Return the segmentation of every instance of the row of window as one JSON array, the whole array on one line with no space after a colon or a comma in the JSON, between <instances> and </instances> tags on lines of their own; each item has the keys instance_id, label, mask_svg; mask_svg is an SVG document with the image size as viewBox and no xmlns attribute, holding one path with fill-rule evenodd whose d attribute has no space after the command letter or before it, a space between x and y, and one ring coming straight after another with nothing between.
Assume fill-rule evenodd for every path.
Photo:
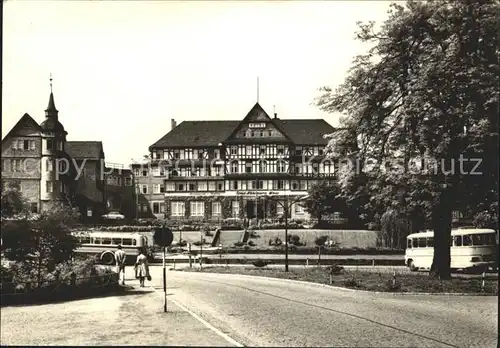
<instances>
[{"instance_id":1,"label":"row of window","mask_svg":"<svg viewBox=\"0 0 500 348\"><path fill-rule=\"evenodd\" d=\"M205 148L203 149L197 149L188 148L184 149L177 149L157 150L152 153L152 159L179 159L196 160L209 159L209 150ZM220 158L220 149L214 149L213 158Z\"/></svg>"},{"instance_id":2,"label":"row of window","mask_svg":"<svg viewBox=\"0 0 500 348\"><path fill-rule=\"evenodd\" d=\"M48 139L46 141L46 149L49 150L57 150L62 151L63 149L63 144L62 140L58 140Z\"/></svg>"},{"instance_id":3,"label":"row of window","mask_svg":"<svg viewBox=\"0 0 500 348\"><path fill-rule=\"evenodd\" d=\"M272 145L233 145L226 149L226 155L231 158L240 157L281 157L288 156L289 152L289 147L284 145L270 144Z\"/></svg>"},{"instance_id":4,"label":"row of window","mask_svg":"<svg viewBox=\"0 0 500 348\"><path fill-rule=\"evenodd\" d=\"M190 204L190 216L195 217L203 217L205 214L205 201L191 201ZM171 216L185 216L185 201L171 201ZM211 202L212 211L212 216L217 217L221 216L222 208L221 202ZM236 200L231 202L231 213L232 217L237 218L240 212L240 201ZM279 216L284 214L284 202L279 201L276 205L276 214ZM299 204L294 204L293 207L295 214L300 215L305 213L304 207Z\"/></svg>"},{"instance_id":5,"label":"row of window","mask_svg":"<svg viewBox=\"0 0 500 348\"><path fill-rule=\"evenodd\" d=\"M247 129L249 130L245 130L241 131L242 138L243 137L253 138L274 137L282 137L282 134L278 131L274 129L262 129L258 130L252 129Z\"/></svg>"},{"instance_id":6,"label":"row of window","mask_svg":"<svg viewBox=\"0 0 500 348\"><path fill-rule=\"evenodd\" d=\"M309 180L236 180L225 182L226 190L297 190L306 191L317 181ZM152 184L152 193L159 194L167 192L214 191L224 191L224 182L208 181L197 181L193 182L168 182L165 184ZM150 193L148 184L138 184L139 192L143 194L148 194Z\"/></svg>"},{"instance_id":7,"label":"row of window","mask_svg":"<svg viewBox=\"0 0 500 348\"><path fill-rule=\"evenodd\" d=\"M66 189L65 190L65 186L62 182L58 181L46 181L46 192L49 193L65 193Z\"/></svg>"},{"instance_id":8,"label":"row of window","mask_svg":"<svg viewBox=\"0 0 500 348\"><path fill-rule=\"evenodd\" d=\"M122 178L118 176L107 176L106 179L107 184L110 185L121 186L123 181L122 182ZM132 186L132 178L130 177L125 177L124 183L125 181L125 186Z\"/></svg>"},{"instance_id":9,"label":"row of window","mask_svg":"<svg viewBox=\"0 0 500 348\"><path fill-rule=\"evenodd\" d=\"M35 140L13 140L12 144L11 146L12 150L19 150L32 151L36 150L36 144Z\"/></svg>"},{"instance_id":10,"label":"row of window","mask_svg":"<svg viewBox=\"0 0 500 348\"><path fill-rule=\"evenodd\" d=\"M465 235L453 236L450 241L450 246L460 247L461 246L480 246L495 245L496 241L496 235L491 233L489 234L481 234ZM419 238L411 238L407 239L407 248L419 248L434 247L434 237L429 237L425 238L421 237Z\"/></svg>"},{"instance_id":11,"label":"row of window","mask_svg":"<svg viewBox=\"0 0 500 348\"><path fill-rule=\"evenodd\" d=\"M79 242L82 244L86 244L107 245L116 245L131 246L135 246L137 242L136 239L130 238L116 238L96 237L78 237Z\"/></svg>"}]
</instances>

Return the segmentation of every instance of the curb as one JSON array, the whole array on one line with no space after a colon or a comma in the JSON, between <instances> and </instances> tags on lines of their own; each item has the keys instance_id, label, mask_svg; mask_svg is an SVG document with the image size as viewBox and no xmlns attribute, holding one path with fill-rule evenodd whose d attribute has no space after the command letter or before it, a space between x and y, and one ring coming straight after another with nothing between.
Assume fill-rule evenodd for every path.
<instances>
[{"instance_id":1,"label":"curb","mask_svg":"<svg viewBox=\"0 0 500 348\"><path fill-rule=\"evenodd\" d=\"M477 296L482 297L489 296L494 297L494 296L498 297L498 294L474 293L435 293L413 292L389 292L373 291L347 288L325 284L305 281L277 278L262 276L257 276L240 274L226 273L202 272L192 272L188 271L188 273L200 273L216 275L236 275L241 277L245 277L255 279L264 279L273 281L303 284L315 287L326 288L334 290L338 290L346 292L363 293L381 295L404 296L404 295L417 296L429 295L436 296ZM182 272L186 273L185 271L175 270L171 270L177 272Z\"/></svg>"}]
</instances>

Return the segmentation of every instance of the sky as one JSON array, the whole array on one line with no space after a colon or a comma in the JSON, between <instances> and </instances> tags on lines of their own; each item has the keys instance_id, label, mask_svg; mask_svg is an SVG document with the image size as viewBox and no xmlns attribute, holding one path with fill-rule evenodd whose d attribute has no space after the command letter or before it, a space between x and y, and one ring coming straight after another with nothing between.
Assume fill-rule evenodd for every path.
<instances>
[{"instance_id":1,"label":"sky","mask_svg":"<svg viewBox=\"0 0 500 348\"><path fill-rule=\"evenodd\" d=\"M53 76L53 91L60 121L68 132L67 140L90 140L103 142L106 161L126 165L148 153L148 147L169 132L172 118L178 123L188 120L242 120L257 101L257 77L259 77L259 102L271 117L275 106L279 118L323 118L335 127L339 115L322 112L313 103L321 86L337 86L343 82L354 57L367 51L370 47L355 40L356 22L372 20L381 25L386 20L390 2L386 1L220 1L216 2L186 1L45 1L11 0L3 3L2 139L25 112L41 123L50 94L49 75Z\"/></svg>"}]
</instances>

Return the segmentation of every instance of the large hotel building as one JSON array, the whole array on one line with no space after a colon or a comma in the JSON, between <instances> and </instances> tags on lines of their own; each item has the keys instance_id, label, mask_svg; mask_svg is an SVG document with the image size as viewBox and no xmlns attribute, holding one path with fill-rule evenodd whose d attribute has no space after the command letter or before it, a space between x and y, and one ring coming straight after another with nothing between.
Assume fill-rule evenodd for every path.
<instances>
[{"instance_id":1,"label":"large hotel building","mask_svg":"<svg viewBox=\"0 0 500 348\"><path fill-rule=\"evenodd\" d=\"M324 149L327 142L323 135L334 132L334 128L322 119L279 119L275 113L272 119L257 102L242 121L184 121L177 126L172 119L172 130L150 147L150 160L145 164L136 163L132 165L138 192L138 216L207 221L232 218L237 219L253 218L262 219L279 217L284 214L284 206L290 206L289 217L306 221L309 217L300 203L291 204L307 195L309 187L317 181L333 179L334 167L324 156Z\"/></svg>"}]
</instances>

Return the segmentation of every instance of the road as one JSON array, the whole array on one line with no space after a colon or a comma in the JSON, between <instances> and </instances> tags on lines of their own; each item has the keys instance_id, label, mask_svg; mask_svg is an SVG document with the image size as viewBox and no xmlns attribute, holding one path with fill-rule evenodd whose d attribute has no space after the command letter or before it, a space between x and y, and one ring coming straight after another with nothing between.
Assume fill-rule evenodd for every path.
<instances>
[{"instance_id":1,"label":"road","mask_svg":"<svg viewBox=\"0 0 500 348\"><path fill-rule=\"evenodd\" d=\"M189 309L242 344L249 346L338 346L361 347L497 347L497 297L425 295L405 295L375 294L337 290L310 285L262 278L251 278L242 276L201 273L192 273L168 271L168 283L173 300ZM152 267L153 283L161 284L161 267Z\"/></svg>"},{"instance_id":2,"label":"road","mask_svg":"<svg viewBox=\"0 0 500 348\"><path fill-rule=\"evenodd\" d=\"M102 345L257 346L390 347L497 347L498 302L495 296L390 295L348 291L280 280L232 275L167 271L168 301L168 314L163 313L162 266L151 266L152 280L146 287L123 296L113 296L45 305L4 307L1 311L1 345ZM137 286L137 280L132 280L133 270L128 267L127 283Z\"/></svg>"}]
</instances>

